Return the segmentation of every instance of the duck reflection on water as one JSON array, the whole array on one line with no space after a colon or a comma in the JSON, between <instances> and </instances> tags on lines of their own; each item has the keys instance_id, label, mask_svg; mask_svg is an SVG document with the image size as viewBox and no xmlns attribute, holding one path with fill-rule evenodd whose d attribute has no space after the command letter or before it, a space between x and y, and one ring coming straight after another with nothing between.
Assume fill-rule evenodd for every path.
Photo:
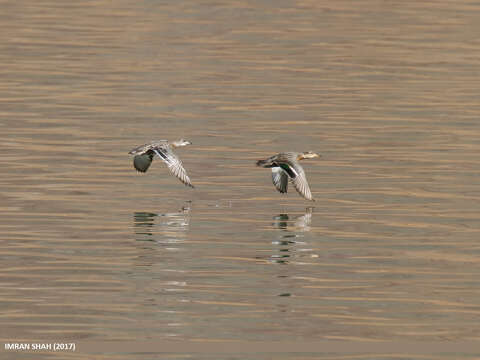
<instances>
[{"instance_id":1,"label":"duck reflection on water","mask_svg":"<svg viewBox=\"0 0 480 360\"><path fill-rule=\"evenodd\" d=\"M163 244L170 244L184 241L189 227L190 219L189 213L190 211L190 206L188 203L176 212L168 213L134 212L134 229L137 241L152 241Z\"/></svg>"},{"instance_id":2,"label":"duck reflection on water","mask_svg":"<svg viewBox=\"0 0 480 360\"><path fill-rule=\"evenodd\" d=\"M272 225L275 229L279 229L282 233L277 240L272 241L272 244L279 246L278 250L279 254L273 254L271 257L271 261L277 263L286 264L291 256L290 254L294 249L291 247L304 243L295 239L302 237L304 232L310 231L310 226L314 207L307 207L305 210L305 214L298 216L292 217L284 213L274 216Z\"/></svg>"},{"instance_id":3,"label":"duck reflection on water","mask_svg":"<svg viewBox=\"0 0 480 360\"><path fill-rule=\"evenodd\" d=\"M296 217L292 217L287 214L280 214L273 217L274 222L272 227L288 232L295 231L302 232L306 232L310 231L311 221L314 207L307 207L305 210L305 214Z\"/></svg>"}]
</instances>

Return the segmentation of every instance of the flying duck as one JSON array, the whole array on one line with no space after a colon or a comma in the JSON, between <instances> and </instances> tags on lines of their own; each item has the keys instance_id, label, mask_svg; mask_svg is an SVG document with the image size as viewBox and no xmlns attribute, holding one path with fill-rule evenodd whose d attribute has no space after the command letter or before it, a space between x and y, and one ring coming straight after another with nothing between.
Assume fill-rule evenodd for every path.
<instances>
[{"instance_id":1,"label":"flying duck","mask_svg":"<svg viewBox=\"0 0 480 360\"><path fill-rule=\"evenodd\" d=\"M150 143L142 145L133 149L129 153L130 155L134 155L133 164L136 170L144 173L147 171L151 164L155 155L162 159L167 165L171 172L183 183L187 186L194 187L191 182L183 166L181 161L171 148L175 148L190 145L192 142L182 139L170 143L166 140L153 141Z\"/></svg>"},{"instance_id":2,"label":"flying duck","mask_svg":"<svg viewBox=\"0 0 480 360\"><path fill-rule=\"evenodd\" d=\"M272 172L272 180L275 187L280 193L287 193L289 179L299 194L308 200L314 201L303 168L299 163L300 160L318 157L321 156L311 151L299 153L297 152L288 152L280 153L263 160L258 160L256 164L258 167L271 168Z\"/></svg>"}]
</instances>

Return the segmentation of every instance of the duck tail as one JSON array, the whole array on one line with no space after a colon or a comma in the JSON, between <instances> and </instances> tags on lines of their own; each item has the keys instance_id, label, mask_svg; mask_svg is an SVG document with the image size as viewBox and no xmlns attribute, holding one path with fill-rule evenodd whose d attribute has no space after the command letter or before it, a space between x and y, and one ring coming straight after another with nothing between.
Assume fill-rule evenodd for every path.
<instances>
[{"instance_id":1,"label":"duck tail","mask_svg":"<svg viewBox=\"0 0 480 360\"><path fill-rule=\"evenodd\" d=\"M267 160L258 160L256 163L257 166L262 167L267 167L272 164L271 163L271 162Z\"/></svg>"}]
</instances>

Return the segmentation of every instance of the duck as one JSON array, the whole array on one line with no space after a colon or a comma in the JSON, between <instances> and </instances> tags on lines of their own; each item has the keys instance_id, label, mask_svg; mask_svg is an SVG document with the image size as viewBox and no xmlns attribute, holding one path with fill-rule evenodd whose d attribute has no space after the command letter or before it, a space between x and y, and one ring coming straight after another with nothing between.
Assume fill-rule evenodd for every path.
<instances>
[{"instance_id":1,"label":"duck","mask_svg":"<svg viewBox=\"0 0 480 360\"><path fill-rule=\"evenodd\" d=\"M287 193L289 179L298 193L304 198L311 201L315 201L312 196L310 188L303 168L298 161L319 157L320 155L311 151L306 152L283 152L272 156L264 160L259 160L255 163L258 167L271 168L272 172L272 181L276 189L281 193Z\"/></svg>"},{"instance_id":2,"label":"duck","mask_svg":"<svg viewBox=\"0 0 480 360\"><path fill-rule=\"evenodd\" d=\"M158 140L136 147L128 153L133 156L133 165L136 170L143 173L146 173L156 155L166 163L171 173L175 176L185 185L194 188L194 187L179 157L173 152L172 148L177 148L193 144L189 141L184 139L170 142L167 140Z\"/></svg>"}]
</instances>

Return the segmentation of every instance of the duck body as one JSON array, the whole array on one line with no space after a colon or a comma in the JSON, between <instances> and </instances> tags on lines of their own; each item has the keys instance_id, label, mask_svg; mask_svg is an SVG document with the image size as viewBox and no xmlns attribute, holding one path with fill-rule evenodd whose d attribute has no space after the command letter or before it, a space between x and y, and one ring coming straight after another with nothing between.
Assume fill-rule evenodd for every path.
<instances>
[{"instance_id":1,"label":"duck body","mask_svg":"<svg viewBox=\"0 0 480 360\"><path fill-rule=\"evenodd\" d=\"M175 176L183 183L187 186L194 187L190 180L184 167L181 161L173 151L172 148L180 147L190 145L192 142L182 139L171 143L166 140L153 141L147 144L142 145L135 148L130 151L129 154L134 156L133 161L134 168L138 171L144 173L148 170L155 156L157 156L165 162L172 173Z\"/></svg>"},{"instance_id":2,"label":"duck body","mask_svg":"<svg viewBox=\"0 0 480 360\"><path fill-rule=\"evenodd\" d=\"M314 201L303 167L300 165L299 161L305 159L317 157L320 155L312 152L305 152L301 153L297 152L283 152L272 156L264 160L258 160L256 164L257 166L265 168L271 168L272 172L272 181L276 189L281 193L287 193L289 180L291 181L294 187L301 196L308 200Z\"/></svg>"}]
</instances>

